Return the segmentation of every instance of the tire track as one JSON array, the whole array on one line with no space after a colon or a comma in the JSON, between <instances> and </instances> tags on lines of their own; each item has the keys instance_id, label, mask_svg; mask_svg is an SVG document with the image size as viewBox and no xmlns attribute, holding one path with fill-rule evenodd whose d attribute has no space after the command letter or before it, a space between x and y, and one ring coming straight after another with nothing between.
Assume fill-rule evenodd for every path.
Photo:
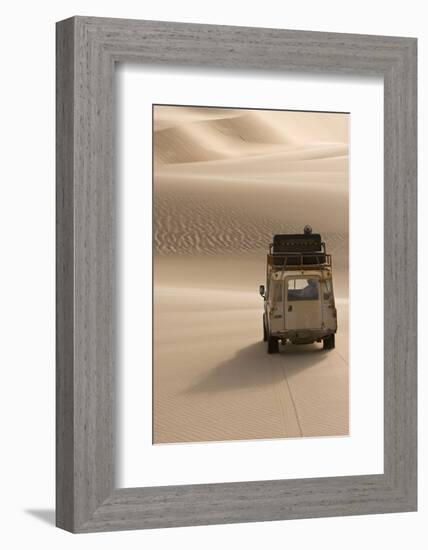
<instances>
[{"instance_id":1,"label":"tire track","mask_svg":"<svg viewBox=\"0 0 428 550\"><path fill-rule=\"evenodd\" d=\"M287 374L285 370L285 366L279 361L280 357L276 357L268 356L268 360L270 364L273 379L278 366L283 377L282 378L281 382L272 385L273 392L278 405L281 417L281 421L284 431L284 437L302 437L303 433L295 401L288 381Z\"/></svg>"}]
</instances>

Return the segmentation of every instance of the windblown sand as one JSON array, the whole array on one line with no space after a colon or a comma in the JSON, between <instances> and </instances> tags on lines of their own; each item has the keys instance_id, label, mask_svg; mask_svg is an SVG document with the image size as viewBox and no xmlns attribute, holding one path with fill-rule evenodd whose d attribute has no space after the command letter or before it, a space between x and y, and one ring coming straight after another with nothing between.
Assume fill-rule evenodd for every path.
<instances>
[{"instance_id":1,"label":"windblown sand","mask_svg":"<svg viewBox=\"0 0 428 550\"><path fill-rule=\"evenodd\" d=\"M154 112L154 212L155 234L154 291L154 443L336 435L348 435L348 115L340 114L156 106ZM266 253L273 234L301 232L306 223L323 236L333 257L335 292L339 326L335 350L323 352L321 344L282 347L279 355L267 355L262 338L263 301L258 294L258 286L265 282Z\"/></svg>"}]
</instances>

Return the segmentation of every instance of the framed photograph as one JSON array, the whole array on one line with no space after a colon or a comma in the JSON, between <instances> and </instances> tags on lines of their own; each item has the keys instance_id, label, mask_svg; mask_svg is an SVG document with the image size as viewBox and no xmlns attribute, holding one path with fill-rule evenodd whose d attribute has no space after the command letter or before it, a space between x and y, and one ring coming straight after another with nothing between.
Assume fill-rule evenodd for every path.
<instances>
[{"instance_id":1,"label":"framed photograph","mask_svg":"<svg viewBox=\"0 0 428 550\"><path fill-rule=\"evenodd\" d=\"M80 17L57 23L57 526L73 533L411 511L417 508L416 189L417 171L416 39L408 38Z\"/></svg>"}]
</instances>

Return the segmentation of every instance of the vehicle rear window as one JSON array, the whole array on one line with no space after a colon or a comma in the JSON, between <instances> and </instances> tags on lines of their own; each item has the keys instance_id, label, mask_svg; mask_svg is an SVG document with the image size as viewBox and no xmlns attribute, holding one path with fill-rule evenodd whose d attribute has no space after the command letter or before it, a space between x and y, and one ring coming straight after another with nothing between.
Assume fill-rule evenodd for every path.
<instances>
[{"instance_id":1,"label":"vehicle rear window","mask_svg":"<svg viewBox=\"0 0 428 550\"><path fill-rule=\"evenodd\" d=\"M287 283L288 287L288 291L287 295L288 301L319 300L319 281L315 278L297 278L295 279L288 279Z\"/></svg>"}]
</instances>

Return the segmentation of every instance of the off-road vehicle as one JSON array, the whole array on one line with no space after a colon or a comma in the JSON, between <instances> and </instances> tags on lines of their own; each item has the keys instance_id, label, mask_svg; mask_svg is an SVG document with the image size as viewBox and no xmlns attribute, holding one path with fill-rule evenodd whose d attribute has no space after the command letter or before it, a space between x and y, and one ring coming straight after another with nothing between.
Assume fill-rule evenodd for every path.
<instances>
[{"instance_id":1,"label":"off-road vehicle","mask_svg":"<svg viewBox=\"0 0 428 550\"><path fill-rule=\"evenodd\" d=\"M275 234L267 255L266 278L266 285L260 285L259 291L264 300L263 327L263 340L267 342L267 353L278 353L280 344L309 344L315 342L323 342L323 348L329 350L335 348L335 334L337 330L337 313L334 299L332 273L332 258L326 251L326 247L319 234L314 234L310 226L305 226L303 234Z\"/></svg>"}]
</instances>

